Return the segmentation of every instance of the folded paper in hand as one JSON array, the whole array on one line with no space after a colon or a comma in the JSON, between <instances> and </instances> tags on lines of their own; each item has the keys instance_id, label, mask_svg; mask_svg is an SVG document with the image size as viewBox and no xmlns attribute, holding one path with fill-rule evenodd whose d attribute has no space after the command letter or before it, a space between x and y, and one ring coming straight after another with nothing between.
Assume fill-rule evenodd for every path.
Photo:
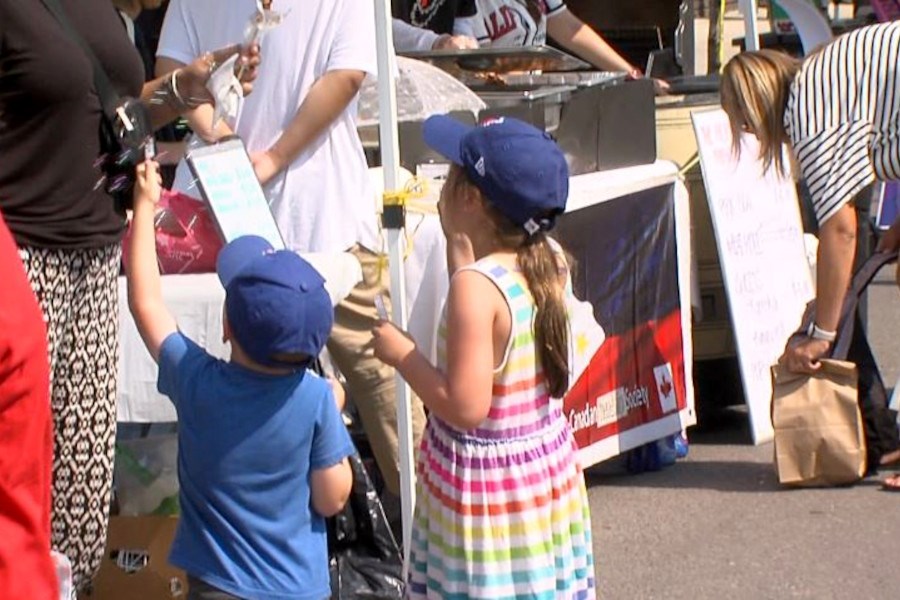
<instances>
[{"instance_id":1,"label":"folded paper in hand","mask_svg":"<svg viewBox=\"0 0 900 600\"><path fill-rule=\"evenodd\" d=\"M236 118L240 101L243 96L242 86L235 74L235 64L240 54L236 53L219 65L211 75L206 85L215 102L212 126L214 130L222 119L226 119L232 126Z\"/></svg>"}]
</instances>

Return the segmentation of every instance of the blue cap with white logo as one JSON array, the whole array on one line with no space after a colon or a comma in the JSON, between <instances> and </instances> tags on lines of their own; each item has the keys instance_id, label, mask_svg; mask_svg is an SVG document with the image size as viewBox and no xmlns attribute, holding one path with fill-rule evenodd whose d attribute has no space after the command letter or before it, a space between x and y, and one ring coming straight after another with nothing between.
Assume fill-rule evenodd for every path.
<instances>
[{"instance_id":1,"label":"blue cap with white logo","mask_svg":"<svg viewBox=\"0 0 900 600\"><path fill-rule=\"evenodd\" d=\"M267 241L257 236L243 236L232 241L221 250L217 259L217 273L226 291L225 310L233 336L250 358L262 365L272 367L303 367L309 363L298 360L304 357L310 360L318 356L330 334L333 322L333 306L324 285L325 281L318 271L296 253L288 250L275 251Z\"/></svg>"},{"instance_id":2,"label":"blue cap with white logo","mask_svg":"<svg viewBox=\"0 0 900 600\"><path fill-rule=\"evenodd\" d=\"M551 229L558 215L564 212L568 195L569 171L564 155L549 134L515 118L503 117L488 121L479 126L466 125L446 115L435 115L424 121L423 132L426 144L456 164L460 165L492 206L514 223L522 227L530 234Z\"/></svg>"}]
</instances>

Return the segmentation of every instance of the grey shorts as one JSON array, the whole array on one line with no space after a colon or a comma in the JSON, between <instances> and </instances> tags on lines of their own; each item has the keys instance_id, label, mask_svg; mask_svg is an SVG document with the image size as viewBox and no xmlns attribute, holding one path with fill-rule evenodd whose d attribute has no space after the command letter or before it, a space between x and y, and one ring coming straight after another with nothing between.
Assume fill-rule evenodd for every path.
<instances>
[{"instance_id":1,"label":"grey shorts","mask_svg":"<svg viewBox=\"0 0 900 600\"><path fill-rule=\"evenodd\" d=\"M243 599L218 589L195 577L188 575L189 590L187 600L241 600Z\"/></svg>"}]
</instances>

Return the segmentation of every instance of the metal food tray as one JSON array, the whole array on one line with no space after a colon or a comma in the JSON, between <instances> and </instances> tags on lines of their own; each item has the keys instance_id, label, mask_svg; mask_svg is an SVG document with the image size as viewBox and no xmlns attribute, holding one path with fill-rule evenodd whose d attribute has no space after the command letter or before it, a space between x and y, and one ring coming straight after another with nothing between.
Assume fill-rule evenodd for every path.
<instances>
[{"instance_id":1,"label":"metal food tray","mask_svg":"<svg viewBox=\"0 0 900 600\"><path fill-rule=\"evenodd\" d=\"M491 74L489 78L482 77L477 74L465 74L460 78L464 84L476 91L494 91L501 92L507 90L512 91L524 89L539 89L544 87L571 86L578 88L617 83L624 80L627 75L623 72L586 71L581 72L525 73Z\"/></svg>"},{"instance_id":2,"label":"metal food tray","mask_svg":"<svg viewBox=\"0 0 900 600\"><path fill-rule=\"evenodd\" d=\"M399 53L400 55L428 62L450 73L458 76L461 72L485 72L500 73L542 71L571 71L590 68L589 64L564 52L548 46L530 46L511 48L487 48L454 50L441 50Z\"/></svg>"}]
</instances>

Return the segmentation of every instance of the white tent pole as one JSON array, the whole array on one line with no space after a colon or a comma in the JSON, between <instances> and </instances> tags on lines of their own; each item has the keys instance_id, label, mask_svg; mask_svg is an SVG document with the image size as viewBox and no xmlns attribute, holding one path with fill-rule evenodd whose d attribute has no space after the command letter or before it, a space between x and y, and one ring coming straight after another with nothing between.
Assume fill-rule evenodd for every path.
<instances>
[{"instance_id":1,"label":"white tent pole","mask_svg":"<svg viewBox=\"0 0 900 600\"><path fill-rule=\"evenodd\" d=\"M392 16L388 0L375 0L380 138L380 149L384 178L384 191L396 192L401 184L399 180L399 150L395 77L397 71L392 32ZM412 451L412 425L409 387L398 373L396 377L397 401L397 413L402 513L402 540L404 559L404 579L408 573L412 528L412 518L415 501L415 475ZM402 248L403 228L387 228L391 285L392 321L405 331L407 318Z\"/></svg>"},{"instance_id":2,"label":"white tent pole","mask_svg":"<svg viewBox=\"0 0 900 600\"><path fill-rule=\"evenodd\" d=\"M740 0L740 7L744 17L745 25L745 50L750 51L755 51L760 49L758 22L758 4L757 0Z\"/></svg>"}]
</instances>

